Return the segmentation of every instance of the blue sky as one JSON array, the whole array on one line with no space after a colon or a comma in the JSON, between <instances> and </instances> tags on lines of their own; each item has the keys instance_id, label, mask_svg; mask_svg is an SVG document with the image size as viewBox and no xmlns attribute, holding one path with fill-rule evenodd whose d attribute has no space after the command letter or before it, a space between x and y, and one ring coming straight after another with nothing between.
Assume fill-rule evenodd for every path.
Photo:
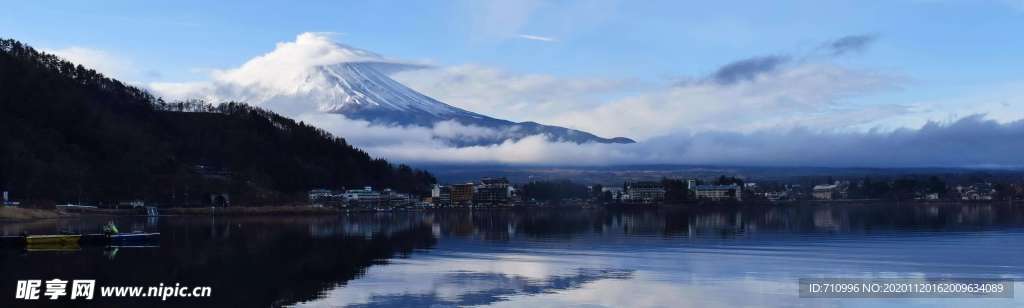
<instances>
[{"instance_id":1,"label":"blue sky","mask_svg":"<svg viewBox=\"0 0 1024 308\"><path fill-rule=\"evenodd\" d=\"M105 50L159 73L164 81L201 78L188 69L235 67L251 57L265 53L272 44L293 39L299 33L310 31L338 32L343 42L394 57L429 60L445 64L477 63L519 72L563 75L633 76L641 79L704 74L731 60L763 54L807 50L826 40L850 34L873 33L881 38L870 52L850 61L860 66L898 71L930 84L959 86L1013 79L1024 66L1018 58L1024 48L1018 34L1024 29L1024 5L1005 1L810 1L782 2L731 1L688 3L680 1L605 2L599 1L509 1L505 5L470 1L302 1L298 3L214 1L108 1L99 2L65 1L5 1L0 17L0 34L46 48L81 46ZM518 38L519 33L556 38L558 42L542 42Z\"/></svg>"},{"instance_id":2,"label":"blue sky","mask_svg":"<svg viewBox=\"0 0 1024 308\"><path fill-rule=\"evenodd\" d=\"M16 39L168 96L161 85L212 81L216 73L236 69L256 57L275 52L277 44L297 41L297 35L308 32L395 59L431 64L433 69L399 74L395 78L413 88L453 105L497 117L565 126L608 136L628 136L642 141L690 138L702 133L760 134L775 129L777 137L798 128L821 133L919 128L930 120L949 124L978 113L970 121L994 120L1003 125L1024 118L1024 62L1019 58L1024 52L1024 0L811 1L553 1L466 1L302 1L293 3L245 1L0 1L0 36ZM723 85L713 82L720 70L759 59L776 59L779 65L748 72L741 83ZM864 44L841 54L827 47L846 38L865 38ZM388 149L374 153L402 157L404 150Z\"/></svg>"}]
</instances>

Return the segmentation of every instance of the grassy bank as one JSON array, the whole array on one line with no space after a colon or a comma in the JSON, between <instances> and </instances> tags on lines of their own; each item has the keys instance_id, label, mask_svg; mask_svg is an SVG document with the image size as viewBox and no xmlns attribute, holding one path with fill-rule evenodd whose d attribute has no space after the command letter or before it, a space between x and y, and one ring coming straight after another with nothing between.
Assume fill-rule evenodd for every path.
<instances>
[{"instance_id":1,"label":"grassy bank","mask_svg":"<svg viewBox=\"0 0 1024 308\"><path fill-rule=\"evenodd\" d=\"M68 216L69 214L54 210L32 209L7 206L0 207L0 220L22 220L45 219L50 219Z\"/></svg>"}]
</instances>

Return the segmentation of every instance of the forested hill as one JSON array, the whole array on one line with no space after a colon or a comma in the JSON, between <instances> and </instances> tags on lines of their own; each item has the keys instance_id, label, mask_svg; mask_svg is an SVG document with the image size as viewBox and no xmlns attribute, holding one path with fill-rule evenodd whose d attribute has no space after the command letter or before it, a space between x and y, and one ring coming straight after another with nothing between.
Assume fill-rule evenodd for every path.
<instances>
[{"instance_id":1,"label":"forested hill","mask_svg":"<svg viewBox=\"0 0 1024 308\"><path fill-rule=\"evenodd\" d=\"M13 198L40 202L111 202L134 200L180 205L208 204L211 193L229 193L233 204L261 205L303 200L308 189L322 187L330 188L371 186L407 192L424 192L435 180L431 174L402 165L395 166L382 159L377 159L322 130L258 108L238 103L221 104L216 107L193 103L167 103L142 90L105 77L97 72L38 51L15 40L0 40L0 190L10 191Z\"/></svg>"}]
</instances>

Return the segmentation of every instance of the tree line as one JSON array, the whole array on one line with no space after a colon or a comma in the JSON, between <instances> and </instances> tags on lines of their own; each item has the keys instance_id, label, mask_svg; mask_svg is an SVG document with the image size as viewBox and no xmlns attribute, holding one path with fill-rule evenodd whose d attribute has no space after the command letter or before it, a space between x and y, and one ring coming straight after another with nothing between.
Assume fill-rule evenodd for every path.
<instances>
[{"instance_id":1,"label":"tree line","mask_svg":"<svg viewBox=\"0 0 1024 308\"><path fill-rule=\"evenodd\" d=\"M349 145L344 139L312 126L263 109L236 102L213 105L198 101L167 102L144 91L53 55L40 52L15 40L0 40L0 141L0 190L10 191L13 198L40 204L59 202L109 203L127 200L141 200L164 204L193 205L208 203L211 193L228 193L235 204L275 204L304 200L306 191L312 188L336 188L368 185L413 193L425 193L436 180L428 172L390 163Z\"/></svg>"}]
</instances>

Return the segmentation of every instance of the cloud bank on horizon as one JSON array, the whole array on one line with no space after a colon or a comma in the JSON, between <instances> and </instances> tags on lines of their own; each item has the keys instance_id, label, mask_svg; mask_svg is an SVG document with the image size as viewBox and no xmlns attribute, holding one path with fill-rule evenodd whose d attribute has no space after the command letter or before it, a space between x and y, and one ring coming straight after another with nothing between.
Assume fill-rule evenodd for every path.
<instances>
[{"instance_id":1,"label":"cloud bank on horizon","mask_svg":"<svg viewBox=\"0 0 1024 308\"><path fill-rule=\"evenodd\" d=\"M477 64L435 65L386 58L374 53L334 43L329 36L316 33L301 33L295 41L278 43L275 49L236 68L214 71L208 81L184 83L153 83L148 86L166 99L202 98L212 102L239 100L264 107L333 132L374 155L407 162L438 162L589 165L620 164L697 164L902 167L925 166L1024 166L1024 142L1024 125L1019 114L985 115L1002 109L963 109L961 105L921 102L872 102L871 95L908 87L908 78L897 73L852 68L841 63L843 58L867 52L880 37L875 34L852 35L821 43L819 49L809 54L781 53L753 56L727 63L705 76L692 76L654 83L628 79L576 78L539 74L519 74ZM503 134L498 131L448 121L429 126L382 126L329 113L314 102L280 97L307 91L303 73L319 66L348 62L365 62L394 67L390 75L403 84L443 102L478 113L520 121L532 121L578 129L605 136L628 136L641 142L628 145L559 143L537 136L486 146L454 147L438 140L438 136L468 138Z\"/></svg>"}]
</instances>

